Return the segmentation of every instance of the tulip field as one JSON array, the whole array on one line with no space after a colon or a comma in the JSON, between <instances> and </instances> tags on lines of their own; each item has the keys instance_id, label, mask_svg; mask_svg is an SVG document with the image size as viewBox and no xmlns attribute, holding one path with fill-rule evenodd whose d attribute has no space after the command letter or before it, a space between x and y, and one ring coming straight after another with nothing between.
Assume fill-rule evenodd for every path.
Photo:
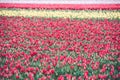
<instances>
[{"instance_id":1,"label":"tulip field","mask_svg":"<svg viewBox=\"0 0 120 80\"><path fill-rule=\"evenodd\" d=\"M13 8L9 9L5 8L0 8L0 80L119 80L120 78L120 10L63 10L33 9L19 9Z\"/></svg>"}]
</instances>

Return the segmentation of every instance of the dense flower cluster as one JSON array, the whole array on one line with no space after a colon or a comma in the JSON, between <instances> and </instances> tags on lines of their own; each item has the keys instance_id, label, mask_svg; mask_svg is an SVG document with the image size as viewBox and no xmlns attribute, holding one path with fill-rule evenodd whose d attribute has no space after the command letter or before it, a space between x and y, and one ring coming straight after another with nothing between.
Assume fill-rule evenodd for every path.
<instances>
[{"instance_id":1,"label":"dense flower cluster","mask_svg":"<svg viewBox=\"0 0 120 80\"><path fill-rule=\"evenodd\" d=\"M0 16L15 16L30 17L39 17L54 18L52 17L59 18L74 18L85 19L89 19L93 18L102 19L106 18L107 19L120 19L120 11L118 10L41 10L37 9L39 10L35 9L37 10L33 9L0 9Z\"/></svg>"},{"instance_id":2,"label":"dense flower cluster","mask_svg":"<svg viewBox=\"0 0 120 80\"><path fill-rule=\"evenodd\" d=\"M83 20L61 19L41 18L37 18L31 17L33 18L13 17L0 17L0 75L1 79L28 80L84 80L96 80L100 79L105 80L111 79L115 80L120 78L120 50L120 21L118 20L87 20L89 19Z\"/></svg>"},{"instance_id":3,"label":"dense flower cluster","mask_svg":"<svg viewBox=\"0 0 120 80\"><path fill-rule=\"evenodd\" d=\"M120 4L119 3L117 4L112 3L114 4L33 4L35 3L29 4L25 4L11 3L0 3L0 8L17 8L22 9L20 8L24 9L22 8L27 9L37 9L35 8L40 9L44 9L57 10L55 9L59 10L57 9L62 10L89 10L87 9L92 10L119 10L120 8Z\"/></svg>"}]
</instances>

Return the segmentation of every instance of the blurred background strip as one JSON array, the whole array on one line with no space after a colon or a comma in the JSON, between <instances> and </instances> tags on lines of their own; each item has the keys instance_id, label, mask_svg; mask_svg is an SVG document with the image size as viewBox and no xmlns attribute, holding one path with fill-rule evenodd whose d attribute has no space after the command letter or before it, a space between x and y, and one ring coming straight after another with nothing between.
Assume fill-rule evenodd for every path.
<instances>
[{"instance_id":1,"label":"blurred background strip","mask_svg":"<svg viewBox=\"0 0 120 80\"><path fill-rule=\"evenodd\" d=\"M111 10L116 9L120 9L120 0L0 0L0 8L37 8L41 9L41 8L45 9L43 8L48 9L113 9Z\"/></svg>"},{"instance_id":2,"label":"blurred background strip","mask_svg":"<svg viewBox=\"0 0 120 80\"><path fill-rule=\"evenodd\" d=\"M18 3L27 4L25 3L30 4L120 4L120 0L0 0L0 3Z\"/></svg>"}]
</instances>

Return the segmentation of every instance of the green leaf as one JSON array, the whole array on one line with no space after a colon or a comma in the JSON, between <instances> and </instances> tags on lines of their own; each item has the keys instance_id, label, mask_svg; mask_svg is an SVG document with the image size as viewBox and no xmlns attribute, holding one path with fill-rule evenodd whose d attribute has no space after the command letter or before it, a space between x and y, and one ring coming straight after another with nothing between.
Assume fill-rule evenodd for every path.
<instances>
[{"instance_id":1,"label":"green leaf","mask_svg":"<svg viewBox=\"0 0 120 80\"><path fill-rule=\"evenodd\" d=\"M4 78L4 80L8 80L8 78Z\"/></svg>"},{"instance_id":2,"label":"green leaf","mask_svg":"<svg viewBox=\"0 0 120 80\"><path fill-rule=\"evenodd\" d=\"M65 74L65 69L63 67L61 70L61 74Z\"/></svg>"},{"instance_id":3,"label":"green leaf","mask_svg":"<svg viewBox=\"0 0 120 80\"><path fill-rule=\"evenodd\" d=\"M17 80L16 77L15 73L12 77L13 80Z\"/></svg>"},{"instance_id":4,"label":"green leaf","mask_svg":"<svg viewBox=\"0 0 120 80\"><path fill-rule=\"evenodd\" d=\"M24 78L27 78L27 74L23 73L21 73L20 76L20 80L24 80Z\"/></svg>"},{"instance_id":5,"label":"green leaf","mask_svg":"<svg viewBox=\"0 0 120 80\"><path fill-rule=\"evenodd\" d=\"M1 58L2 62L0 63L0 67L4 66L4 65L6 61L6 59L5 58Z\"/></svg>"},{"instance_id":6,"label":"green leaf","mask_svg":"<svg viewBox=\"0 0 120 80\"><path fill-rule=\"evenodd\" d=\"M78 66L74 66L74 71L78 71Z\"/></svg>"},{"instance_id":7,"label":"green leaf","mask_svg":"<svg viewBox=\"0 0 120 80\"><path fill-rule=\"evenodd\" d=\"M68 51L68 56L70 56L70 51Z\"/></svg>"},{"instance_id":8,"label":"green leaf","mask_svg":"<svg viewBox=\"0 0 120 80\"><path fill-rule=\"evenodd\" d=\"M83 73L79 70L75 71L73 74L73 76L77 76L78 77L83 75Z\"/></svg>"},{"instance_id":9,"label":"green leaf","mask_svg":"<svg viewBox=\"0 0 120 80\"><path fill-rule=\"evenodd\" d=\"M63 70L64 69L61 69L58 67L55 68L56 75L61 75Z\"/></svg>"},{"instance_id":10,"label":"green leaf","mask_svg":"<svg viewBox=\"0 0 120 80\"><path fill-rule=\"evenodd\" d=\"M93 70L93 73L97 75L99 74L99 70Z\"/></svg>"},{"instance_id":11,"label":"green leaf","mask_svg":"<svg viewBox=\"0 0 120 80\"><path fill-rule=\"evenodd\" d=\"M37 72L34 78L35 80L39 80L37 79L40 78L42 76L38 73Z\"/></svg>"},{"instance_id":12,"label":"green leaf","mask_svg":"<svg viewBox=\"0 0 120 80\"><path fill-rule=\"evenodd\" d=\"M66 66L66 70L65 68L66 72L68 72L69 73L71 69L70 70L70 66Z\"/></svg>"},{"instance_id":13,"label":"green leaf","mask_svg":"<svg viewBox=\"0 0 120 80\"><path fill-rule=\"evenodd\" d=\"M90 71L88 75L91 76L92 76L92 73Z\"/></svg>"}]
</instances>

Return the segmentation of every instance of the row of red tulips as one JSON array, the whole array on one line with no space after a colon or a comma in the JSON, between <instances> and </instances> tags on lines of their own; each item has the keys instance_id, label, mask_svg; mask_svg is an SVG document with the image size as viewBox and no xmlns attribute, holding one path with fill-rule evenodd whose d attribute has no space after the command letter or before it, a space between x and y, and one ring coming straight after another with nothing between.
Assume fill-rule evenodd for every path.
<instances>
[{"instance_id":1,"label":"row of red tulips","mask_svg":"<svg viewBox=\"0 0 120 80\"><path fill-rule=\"evenodd\" d=\"M120 4L26 4L12 3L13 4L9 3L0 3L0 8L27 8L36 9L34 8L41 9L51 9L49 10L53 9L57 10L55 9L69 10L67 9L76 10L86 10L84 9L89 10L87 9L92 10L119 10L120 8Z\"/></svg>"},{"instance_id":2,"label":"row of red tulips","mask_svg":"<svg viewBox=\"0 0 120 80\"><path fill-rule=\"evenodd\" d=\"M101 79L105 80L112 79L116 79L116 80L120 78L120 50L120 35L120 24L119 20L85 20L60 19L42 18L36 18L10 17L0 17L0 71L0 75L2 79L26 80L30 79L31 80L67 80L84 80L82 79L89 80L96 80Z\"/></svg>"}]
</instances>

